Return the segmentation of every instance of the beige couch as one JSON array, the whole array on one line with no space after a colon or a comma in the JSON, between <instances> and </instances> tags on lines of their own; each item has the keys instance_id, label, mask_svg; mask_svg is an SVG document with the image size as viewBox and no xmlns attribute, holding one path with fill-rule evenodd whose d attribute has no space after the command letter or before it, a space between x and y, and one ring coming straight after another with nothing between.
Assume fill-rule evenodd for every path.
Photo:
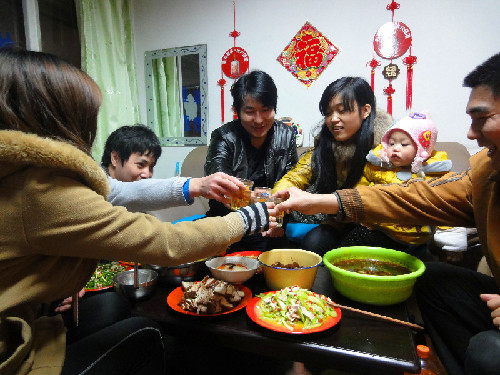
<instances>
[{"instance_id":1,"label":"beige couch","mask_svg":"<svg viewBox=\"0 0 500 375\"><path fill-rule=\"evenodd\" d=\"M208 209L208 200L199 196L191 206L178 207L155 211L150 213L162 220L170 222L194 215L203 215ZM190 177L200 177L204 176L204 165L208 146L198 146L187 155L182 164L181 171L181 176ZM462 171L469 168L469 159L470 155L465 146L457 142L437 142L435 149L448 152L448 157L452 160L453 164L452 171ZM309 149L309 147L298 147L298 153L299 157Z\"/></svg>"}]
</instances>

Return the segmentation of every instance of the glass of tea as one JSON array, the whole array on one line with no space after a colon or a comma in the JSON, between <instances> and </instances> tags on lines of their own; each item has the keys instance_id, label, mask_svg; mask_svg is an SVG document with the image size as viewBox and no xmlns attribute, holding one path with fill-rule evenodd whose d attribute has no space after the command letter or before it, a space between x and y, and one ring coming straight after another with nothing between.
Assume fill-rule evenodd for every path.
<instances>
[{"instance_id":1,"label":"glass of tea","mask_svg":"<svg viewBox=\"0 0 500 375\"><path fill-rule=\"evenodd\" d=\"M241 193L237 196L233 196L231 199L231 206L230 206L232 210L236 210L242 207L247 206L251 203L251 189L253 186L254 182L250 180L241 178L237 178L245 185L245 190L239 192Z\"/></svg>"}]
</instances>

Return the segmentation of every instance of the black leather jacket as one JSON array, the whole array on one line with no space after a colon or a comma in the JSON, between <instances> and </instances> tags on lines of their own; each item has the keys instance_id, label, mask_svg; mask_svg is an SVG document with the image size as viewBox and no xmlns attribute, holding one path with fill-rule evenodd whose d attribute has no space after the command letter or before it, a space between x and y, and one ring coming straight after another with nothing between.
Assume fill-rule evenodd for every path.
<instances>
[{"instance_id":1,"label":"black leather jacket","mask_svg":"<svg viewBox=\"0 0 500 375\"><path fill-rule=\"evenodd\" d=\"M246 148L248 147L248 136L239 119L237 119L222 126L214 130L211 135L210 146L209 144L205 165L205 175L209 175L220 171L236 177L244 178L248 178L248 165ZM268 187L273 187L275 183L282 177L297 163L298 159L296 145L296 137L293 128L276 120L273 125L267 136L271 137L270 142L270 147L264 150L265 153L264 170ZM222 211L217 210L217 214L223 214L228 212L227 208L226 210ZM210 201L211 212L214 207L214 202Z\"/></svg>"}]
</instances>

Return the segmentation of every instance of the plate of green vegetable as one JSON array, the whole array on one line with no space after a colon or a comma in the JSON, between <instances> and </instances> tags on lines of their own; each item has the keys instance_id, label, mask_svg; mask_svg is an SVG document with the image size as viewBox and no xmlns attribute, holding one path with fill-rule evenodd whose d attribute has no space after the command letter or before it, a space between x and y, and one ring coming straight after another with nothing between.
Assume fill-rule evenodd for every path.
<instances>
[{"instance_id":1,"label":"plate of green vegetable","mask_svg":"<svg viewBox=\"0 0 500 375\"><path fill-rule=\"evenodd\" d=\"M116 260L111 262L103 262L99 263L95 271L85 286L85 290L88 292L94 292L104 290L113 287L113 276L121 272L131 269L132 267L122 264Z\"/></svg>"},{"instance_id":2,"label":"plate of green vegetable","mask_svg":"<svg viewBox=\"0 0 500 375\"><path fill-rule=\"evenodd\" d=\"M281 290L262 293L256 296L247 304L246 309L248 315L254 322L263 327L274 331L292 334L304 334L324 331L334 326L340 321L341 315L340 308L336 307L330 298L296 286L282 288Z\"/></svg>"}]
</instances>

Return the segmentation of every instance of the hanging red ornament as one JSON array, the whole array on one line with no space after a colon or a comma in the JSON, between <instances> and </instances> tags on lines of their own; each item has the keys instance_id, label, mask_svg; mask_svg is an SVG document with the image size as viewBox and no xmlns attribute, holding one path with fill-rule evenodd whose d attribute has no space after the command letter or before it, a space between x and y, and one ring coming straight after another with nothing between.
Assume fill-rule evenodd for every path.
<instances>
[{"instance_id":1,"label":"hanging red ornament","mask_svg":"<svg viewBox=\"0 0 500 375\"><path fill-rule=\"evenodd\" d=\"M386 6L386 9L391 11L392 13L392 20L394 20L394 12L395 10L400 8L400 4L392 0L392 2Z\"/></svg>"},{"instance_id":2,"label":"hanging red ornament","mask_svg":"<svg viewBox=\"0 0 500 375\"><path fill-rule=\"evenodd\" d=\"M222 77L218 82L218 84L221 88L221 122L224 123L224 85L226 84L226 80Z\"/></svg>"},{"instance_id":3,"label":"hanging red ornament","mask_svg":"<svg viewBox=\"0 0 500 375\"><path fill-rule=\"evenodd\" d=\"M392 96L395 92L395 90L393 89L391 81L389 81L389 86L384 89L384 94L388 96L387 99L387 111L391 116L392 114Z\"/></svg>"},{"instance_id":4,"label":"hanging red ornament","mask_svg":"<svg viewBox=\"0 0 500 375\"><path fill-rule=\"evenodd\" d=\"M417 63L417 57L412 55L411 54L411 47L410 50L410 55L406 57L402 60L405 65L407 65L407 71L406 94L406 109L409 110L412 106L412 94L413 72L413 65Z\"/></svg>"},{"instance_id":5,"label":"hanging red ornament","mask_svg":"<svg viewBox=\"0 0 500 375\"><path fill-rule=\"evenodd\" d=\"M236 46L236 38L241 34L236 30L235 13L235 3L233 0L233 31L228 34L234 39L234 46L226 51L222 58L221 67L222 73L228 77L234 79L238 78L246 72L249 68L249 57L246 51L242 48ZM224 123L224 86L226 82L223 77L218 81L218 85L221 86L221 115L222 123ZM233 111L233 118L236 119L238 115Z\"/></svg>"},{"instance_id":6,"label":"hanging red ornament","mask_svg":"<svg viewBox=\"0 0 500 375\"><path fill-rule=\"evenodd\" d=\"M371 87L374 92L374 83L375 69L382 64L374 58L371 58L373 59L366 64L366 65L371 67Z\"/></svg>"}]
</instances>

